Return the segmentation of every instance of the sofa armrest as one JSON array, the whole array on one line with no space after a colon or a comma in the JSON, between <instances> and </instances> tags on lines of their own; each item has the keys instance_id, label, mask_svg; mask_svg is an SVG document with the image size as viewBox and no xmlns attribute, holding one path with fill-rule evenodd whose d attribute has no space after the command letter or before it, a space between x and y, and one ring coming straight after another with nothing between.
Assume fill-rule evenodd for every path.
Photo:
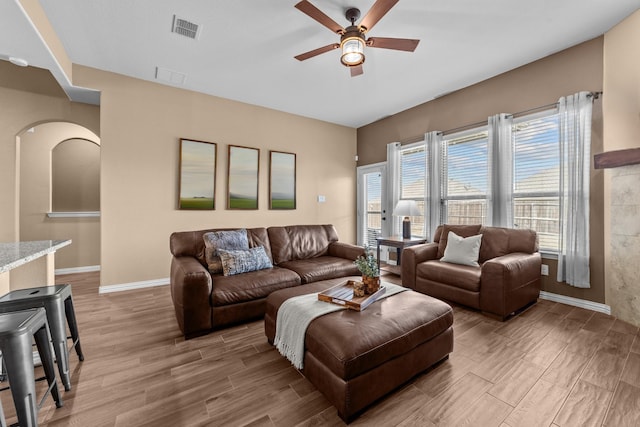
<instances>
[{"instance_id":1,"label":"sofa armrest","mask_svg":"<svg viewBox=\"0 0 640 427\"><path fill-rule=\"evenodd\" d=\"M360 246L339 242L331 242L328 247L328 255L336 257L354 260L359 256L364 254L364 248Z\"/></svg>"},{"instance_id":2,"label":"sofa armrest","mask_svg":"<svg viewBox=\"0 0 640 427\"><path fill-rule=\"evenodd\" d=\"M212 289L212 278L208 270L194 257L172 257L170 283L172 300L174 305L176 316L179 326L184 335L188 338L208 332L212 327L210 300Z\"/></svg>"},{"instance_id":3,"label":"sofa armrest","mask_svg":"<svg viewBox=\"0 0 640 427\"><path fill-rule=\"evenodd\" d=\"M530 302L535 302L539 296L541 273L541 254L537 252L532 254L520 253L513 253L491 259L483 263L481 270L480 301L480 310L495 314L504 318L516 310L525 306Z\"/></svg>"},{"instance_id":4,"label":"sofa armrest","mask_svg":"<svg viewBox=\"0 0 640 427\"><path fill-rule=\"evenodd\" d=\"M416 269L419 264L425 261L437 259L438 243L428 243L407 247L402 252L401 275L402 281L402 285L409 288L414 289L416 288Z\"/></svg>"}]
</instances>

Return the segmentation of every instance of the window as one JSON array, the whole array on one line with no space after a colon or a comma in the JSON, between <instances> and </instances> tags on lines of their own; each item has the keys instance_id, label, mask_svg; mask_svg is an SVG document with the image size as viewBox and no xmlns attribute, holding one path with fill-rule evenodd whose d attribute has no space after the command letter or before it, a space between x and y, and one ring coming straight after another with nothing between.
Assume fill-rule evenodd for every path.
<instances>
[{"instance_id":1,"label":"window","mask_svg":"<svg viewBox=\"0 0 640 427\"><path fill-rule=\"evenodd\" d=\"M533 229L537 232L540 248L555 252L559 250L559 226L560 222L559 195L559 130L558 115L554 112L541 115L527 116L515 121L513 127L514 155L514 194L513 219L514 227L519 228Z\"/></svg>"},{"instance_id":2,"label":"window","mask_svg":"<svg viewBox=\"0 0 640 427\"><path fill-rule=\"evenodd\" d=\"M485 224L487 213L488 147L488 133L486 129L473 129L475 130L449 135L444 138L442 181L442 222L450 224Z\"/></svg>"},{"instance_id":3,"label":"window","mask_svg":"<svg viewBox=\"0 0 640 427\"><path fill-rule=\"evenodd\" d=\"M400 150L399 198L416 201L423 215L412 219L412 234L424 236L428 222L428 209L425 210L425 192L432 177L439 178L433 174L440 173L440 195L434 195L435 203L440 203L440 223L455 224L479 224L500 226L502 224L491 224L492 219L487 217L489 210L490 163L489 156L489 132L486 126L444 136L440 145L442 153L439 171L428 171L428 153L424 144L406 146ZM512 119L511 137L513 152L512 170L513 174L512 190L513 202L512 209L514 228L532 229L537 232L540 249L546 252L558 253L560 242L560 178L559 117L556 109ZM402 218L394 218L398 230ZM495 197L496 203L505 198Z\"/></svg>"},{"instance_id":4,"label":"window","mask_svg":"<svg viewBox=\"0 0 640 427\"><path fill-rule=\"evenodd\" d=\"M427 170L426 163L426 152L424 144L422 142L417 146L410 146L401 150L400 155L400 200L415 200L422 215L411 218L411 232L412 236L425 236L425 190ZM395 217L397 230L402 230L402 217Z\"/></svg>"}]
</instances>

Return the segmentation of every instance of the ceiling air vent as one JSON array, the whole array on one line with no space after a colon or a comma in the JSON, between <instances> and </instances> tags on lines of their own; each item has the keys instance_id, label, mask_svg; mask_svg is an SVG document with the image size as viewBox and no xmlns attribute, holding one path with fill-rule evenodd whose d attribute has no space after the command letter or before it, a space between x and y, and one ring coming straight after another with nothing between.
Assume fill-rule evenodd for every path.
<instances>
[{"instance_id":1,"label":"ceiling air vent","mask_svg":"<svg viewBox=\"0 0 640 427\"><path fill-rule=\"evenodd\" d=\"M199 25L174 15L172 30L173 32L192 39L197 39L198 35Z\"/></svg>"},{"instance_id":2,"label":"ceiling air vent","mask_svg":"<svg viewBox=\"0 0 640 427\"><path fill-rule=\"evenodd\" d=\"M164 68L160 67L156 67L156 76L155 76L157 80L166 82L171 84L178 85L184 85L186 78L186 74Z\"/></svg>"}]
</instances>

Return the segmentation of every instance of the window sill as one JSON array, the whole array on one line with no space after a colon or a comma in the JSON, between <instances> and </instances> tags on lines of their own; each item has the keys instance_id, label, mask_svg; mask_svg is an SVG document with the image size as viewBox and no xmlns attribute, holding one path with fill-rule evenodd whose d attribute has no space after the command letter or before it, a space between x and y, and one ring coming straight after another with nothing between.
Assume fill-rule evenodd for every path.
<instances>
[{"instance_id":1,"label":"window sill","mask_svg":"<svg viewBox=\"0 0 640 427\"><path fill-rule=\"evenodd\" d=\"M558 258L558 254L557 252L553 252L541 250L540 252L543 259L552 259L557 260Z\"/></svg>"},{"instance_id":2,"label":"window sill","mask_svg":"<svg viewBox=\"0 0 640 427\"><path fill-rule=\"evenodd\" d=\"M47 217L52 218L68 218L91 217L100 217L100 211L88 211L84 212L46 212Z\"/></svg>"}]
</instances>

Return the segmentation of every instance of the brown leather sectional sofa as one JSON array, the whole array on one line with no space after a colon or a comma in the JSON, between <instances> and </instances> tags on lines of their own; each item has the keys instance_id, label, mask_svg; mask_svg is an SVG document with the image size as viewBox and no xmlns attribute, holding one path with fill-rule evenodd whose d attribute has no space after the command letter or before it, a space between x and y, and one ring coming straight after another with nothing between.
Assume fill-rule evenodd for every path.
<instances>
[{"instance_id":1,"label":"brown leather sectional sofa","mask_svg":"<svg viewBox=\"0 0 640 427\"><path fill-rule=\"evenodd\" d=\"M206 232L222 230L214 229L171 233L170 250L172 254L170 281L172 298L179 327L187 339L198 336L220 327L264 316L266 298L272 291L323 280L360 274L352 261L364 252L362 247L339 242L337 233L333 225L299 225L292 226L246 229L250 247L262 246L275 267L231 276L209 273L205 259L205 246L203 236Z\"/></svg>"},{"instance_id":2,"label":"brown leather sectional sofa","mask_svg":"<svg viewBox=\"0 0 640 427\"><path fill-rule=\"evenodd\" d=\"M513 313L537 301L540 292L541 266L541 256L538 251L537 234L532 230L489 227L478 225L442 225L436 230L434 242L405 248L402 254L402 275L403 285L431 296L471 307L496 316L503 320ZM482 234L479 256L479 267L475 267L438 261L443 255L449 230L462 237Z\"/></svg>"}]
</instances>

